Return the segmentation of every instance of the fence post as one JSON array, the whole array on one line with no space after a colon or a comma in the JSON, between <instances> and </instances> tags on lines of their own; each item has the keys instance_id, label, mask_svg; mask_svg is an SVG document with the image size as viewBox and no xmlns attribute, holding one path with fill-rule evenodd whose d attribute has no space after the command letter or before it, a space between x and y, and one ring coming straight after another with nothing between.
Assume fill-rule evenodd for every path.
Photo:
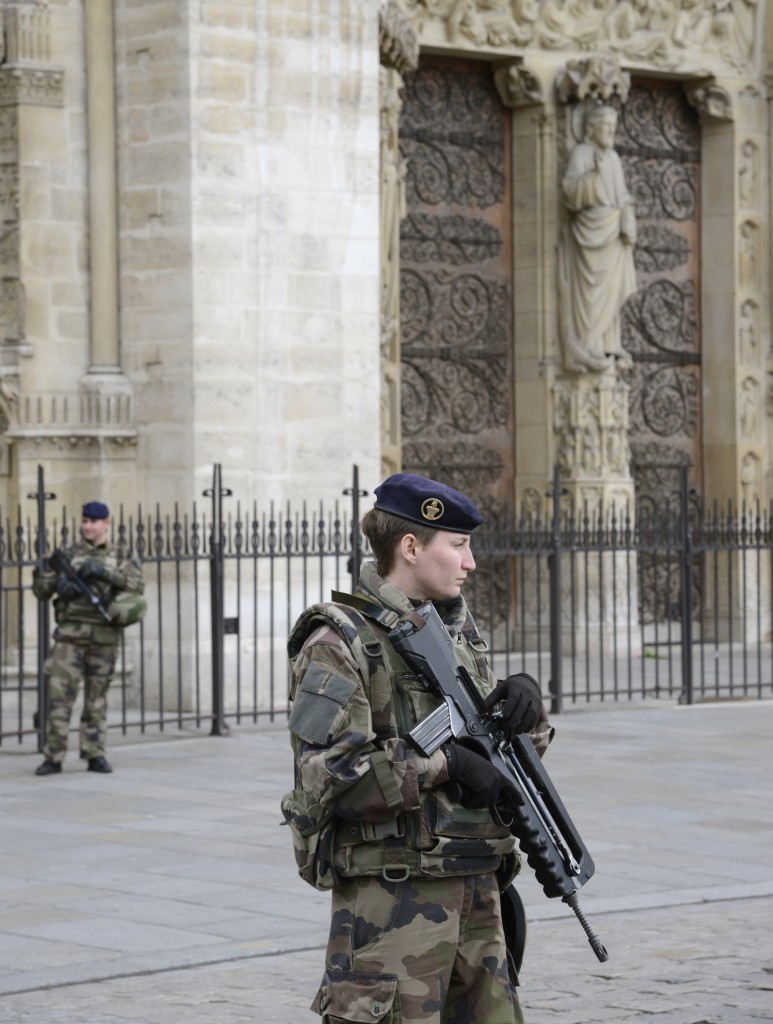
<instances>
[{"instance_id":1,"label":"fence post","mask_svg":"<svg viewBox=\"0 0 773 1024\"><path fill-rule=\"evenodd\" d=\"M552 697L551 704L551 713L560 714L563 709L563 692L561 639L562 625L561 590L562 586L561 575L562 549L561 522L561 500L562 492L559 466L555 464L553 474L553 487L548 496L553 498L552 537L551 552L548 558L550 614L550 660L551 672L550 689Z\"/></svg>"},{"instance_id":2,"label":"fence post","mask_svg":"<svg viewBox=\"0 0 773 1024\"><path fill-rule=\"evenodd\" d=\"M213 468L213 487L203 492L204 496L212 498L212 524L210 546L210 588L212 647L212 724L210 735L219 736L228 735L229 729L225 722L224 695L224 637L225 633L224 612L224 536L222 509L222 498L231 495L232 491L221 486L221 464L215 464Z\"/></svg>"},{"instance_id":3,"label":"fence post","mask_svg":"<svg viewBox=\"0 0 773 1024\"><path fill-rule=\"evenodd\" d=\"M359 499L369 494L368 490L361 490L359 486L359 471L357 465L353 465L352 482L352 487L344 490L343 495L352 497L351 548L350 569L352 594L355 590L359 579L361 562L361 543L360 526Z\"/></svg>"},{"instance_id":4,"label":"fence post","mask_svg":"<svg viewBox=\"0 0 773 1024\"><path fill-rule=\"evenodd\" d=\"M38 751L42 752L44 746L47 726L47 684L44 668L45 662L48 657L50 644L50 606L48 600L37 600L37 683L38 705L34 720L38 733ZM56 495L45 491L43 466L39 464L37 468L37 491L29 494L28 498L36 501L37 511L36 568L42 570L45 566L46 555L48 550L45 508L45 501L55 499Z\"/></svg>"},{"instance_id":5,"label":"fence post","mask_svg":"<svg viewBox=\"0 0 773 1024\"><path fill-rule=\"evenodd\" d=\"M692 544L689 517L688 466L680 466L680 473L680 600L682 689L679 702L689 704L694 703L693 686L692 661Z\"/></svg>"}]
</instances>

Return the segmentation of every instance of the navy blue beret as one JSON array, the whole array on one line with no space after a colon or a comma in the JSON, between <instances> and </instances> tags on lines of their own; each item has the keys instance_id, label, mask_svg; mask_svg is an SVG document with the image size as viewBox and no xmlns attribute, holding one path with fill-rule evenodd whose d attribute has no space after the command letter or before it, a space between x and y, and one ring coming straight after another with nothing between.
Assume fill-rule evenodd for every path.
<instances>
[{"instance_id":1,"label":"navy blue beret","mask_svg":"<svg viewBox=\"0 0 773 1024\"><path fill-rule=\"evenodd\" d=\"M100 502L92 501L83 505L82 510L82 517L96 520L109 519L109 511L108 506Z\"/></svg>"},{"instance_id":2,"label":"navy blue beret","mask_svg":"<svg viewBox=\"0 0 773 1024\"><path fill-rule=\"evenodd\" d=\"M391 476L375 489L376 499L375 508L392 514L404 519L434 528L461 533L470 533L483 522L483 517L473 502L463 494L448 486L428 478L406 473L398 473Z\"/></svg>"}]
</instances>

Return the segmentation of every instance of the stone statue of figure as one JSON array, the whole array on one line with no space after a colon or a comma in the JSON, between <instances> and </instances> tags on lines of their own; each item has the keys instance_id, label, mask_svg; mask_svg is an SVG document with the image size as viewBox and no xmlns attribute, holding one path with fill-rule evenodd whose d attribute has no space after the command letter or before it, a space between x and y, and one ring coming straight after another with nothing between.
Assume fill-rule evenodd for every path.
<instances>
[{"instance_id":1,"label":"stone statue of figure","mask_svg":"<svg viewBox=\"0 0 773 1024\"><path fill-rule=\"evenodd\" d=\"M613 146L617 115L613 107L597 106L586 115L584 141L573 147L562 185L568 218L559 251L559 315L565 369L573 371L602 371L616 364L627 367L633 362L621 343L620 312L626 299L636 291L633 249L636 239L636 224L633 199L626 188L621 161Z\"/></svg>"}]
</instances>

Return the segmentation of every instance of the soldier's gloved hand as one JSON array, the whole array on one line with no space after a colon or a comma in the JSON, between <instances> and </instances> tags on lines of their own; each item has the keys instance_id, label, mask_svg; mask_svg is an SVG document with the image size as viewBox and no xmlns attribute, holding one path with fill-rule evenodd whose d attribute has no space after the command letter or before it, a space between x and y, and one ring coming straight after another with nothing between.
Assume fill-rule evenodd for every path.
<instances>
[{"instance_id":1,"label":"soldier's gloved hand","mask_svg":"<svg viewBox=\"0 0 773 1024\"><path fill-rule=\"evenodd\" d=\"M103 562L96 558L87 558L81 565L78 570L78 575L85 581L93 579L103 579L107 578L109 571L107 567Z\"/></svg>"},{"instance_id":2,"label":"soldier's gloved hand","mask_svg":"<svg viewBox=\"0 0 773 1024\"><path fill-rule=\"evenodd\" d=\"M501 701L503 702L502 713L504 724L511 734L527 733L533 730L539 721L542 699L540 688L536 680L528 674L518 673L498 682L496 687L485 699L486 708L490 711Z\"/></svg>"},{"instance_id":3,"label":"soldier's gloved hand","mask_svg":"<svg viewBox=\"0 0 773 1024\"><path fill-rule=\"evenodd\" d=\"M461 792L459 802L467 808L474 809L489 807L496 803L503 789L508 785L488 759L459 744L448 743L442 747L446 757L450 782L459 784ZM522 804L522 799L516 789L508 787L509 800Z\"/></svg>"},{"instance_id":4,"label":"soldier's gloved hand","mask_svg":"<svg viewBox=\"0 0 773 1024\"><path fill-rule=\"evenodd\" d=\"M72 599L80 594L80 590L77 584L63 574L58 577L55 586L55 590L60 596L66 600Z\"/></svg>"}]
</instances>

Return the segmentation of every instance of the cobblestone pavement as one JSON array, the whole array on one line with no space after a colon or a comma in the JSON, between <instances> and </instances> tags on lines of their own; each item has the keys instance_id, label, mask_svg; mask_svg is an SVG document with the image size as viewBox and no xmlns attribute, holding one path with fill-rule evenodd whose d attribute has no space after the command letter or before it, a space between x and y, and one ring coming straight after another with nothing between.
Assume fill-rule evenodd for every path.
<instances>
[{"instance_id":1,"label":"cobblestone pavement","mask_svg":"<svg viewBox=\"0 0 773 1024\"><path fill-rule=\"evenodd\" d=\"M198 737L113 747L114 775L96 777L70 756L60 777L36 778L37 755L0 751L0 799L4 811L0 847L0 1022L18 1024L235 1024L246 1021L300 1024L320 1019L307 1010L321 974L329 900L297 880L286 830L277 827L279 798L290 785L290 759L283 727L273 726L220 738ZM582 891L582 909L610 952L608 963L598 963L570 909L544 897L527 867L520 887L531 919L521 994L528 1024L752 1024L773 1019L773 701L684 706L670 704L573 710L562 716L548 767L597 864L596 875Z\"/></svg>"}]
</instances>

